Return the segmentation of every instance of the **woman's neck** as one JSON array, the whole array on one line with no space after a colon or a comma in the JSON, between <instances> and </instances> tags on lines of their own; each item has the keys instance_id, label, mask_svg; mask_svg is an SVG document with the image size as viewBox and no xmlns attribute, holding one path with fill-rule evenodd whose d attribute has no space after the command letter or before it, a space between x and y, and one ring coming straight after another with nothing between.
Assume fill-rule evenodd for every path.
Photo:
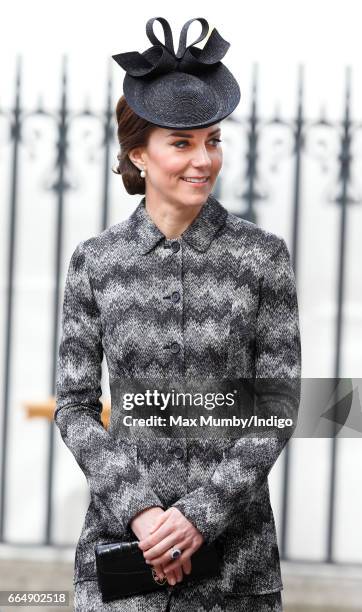
<instances>
[{"instance_id":1,"label":"woman's neck","mask_svg":"<svg viewBox=\"0 0 362 612\"><path fill-rule=\"evenodd\" d=\"M203 204L192 205L188 204L182 204L166 201L159 197L154 198L146 194L145 199L145 206L148 213L152 220L164 235L168 239L174 239L179 238L200 212Z\"/></svg>"}]
</instances>

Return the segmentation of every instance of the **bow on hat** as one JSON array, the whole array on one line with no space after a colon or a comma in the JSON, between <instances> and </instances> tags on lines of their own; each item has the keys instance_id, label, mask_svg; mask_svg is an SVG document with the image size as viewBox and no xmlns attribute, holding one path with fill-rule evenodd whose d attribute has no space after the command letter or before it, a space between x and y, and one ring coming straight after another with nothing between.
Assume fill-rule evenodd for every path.
<instances>
[{"instance_id":1,"label":"bow on hat","mask_svg":"<svg viewBox=\"0 0 362 612\"><path fill-rule=\"evenodd\" d=\"M188 73L195 74L202 72L209 66L213 66L223 58L231 44L223 39L214 27L203 49L198 48L193 46L204 39L209 30L209 25L205 18L197 18L191 19L185 23L181 30L178 50L176 55L174 51L172 32L169 24L165 18L156 17L148 20L146 26L146 33L153 46L142 53L134 51L111 56L130 76L138 78L156 76L177 70ZM200 21L203 30L200 35L193 43L186 47L188 28L193 21ZM153 30L154 21L159 21L162 26L165 40L164 44L157 38Z\"/></svg>"}]
</instances>

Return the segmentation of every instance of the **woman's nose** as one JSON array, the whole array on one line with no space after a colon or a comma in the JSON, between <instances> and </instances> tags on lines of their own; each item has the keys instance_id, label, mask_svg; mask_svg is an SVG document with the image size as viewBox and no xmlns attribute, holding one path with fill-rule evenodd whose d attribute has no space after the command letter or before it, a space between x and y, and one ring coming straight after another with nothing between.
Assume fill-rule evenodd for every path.
<instances>
[{"instance_id":1,"label":"woman's nose","mask_svg":"<svg viewBox=\"0 0 362 612\"><path fill-rule=\"evenodd\" d=\"M193 161L194 165L200 166L211 167L212 161L205 147L200 147L195 153L193 157Z\"/></svg>"}]
</instances>

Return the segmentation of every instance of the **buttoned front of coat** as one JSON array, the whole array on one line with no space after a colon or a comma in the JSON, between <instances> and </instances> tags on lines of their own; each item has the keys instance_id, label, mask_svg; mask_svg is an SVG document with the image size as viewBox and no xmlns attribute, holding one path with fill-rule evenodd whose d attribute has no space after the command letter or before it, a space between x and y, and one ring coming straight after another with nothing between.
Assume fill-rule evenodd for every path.
<instances>
[{"instance_id":1,"label":"buttoned front of coat","mask_svg":"<svg viewBox=\"0 0 362 612\"><path fill-rule=\"evenodd\" d=\"M198 215L179 239L167 240L148 214L144 197L128 219L79 244L71 257L65 287L57 376L57 404L55 418L63 439L86 476L90 488L91 498L76 551L74 581L96 578L94 547L96 543L135 539L129 523L138 512L151 506L176 507L200 530L206 542L216 542L221 560L220 577L215 579L224 593L250 594L274 592L283 589L274 518L269 497L268 474L288 440L275 438L206 439L140 438L136 440L119 435L118 424L119 415L112 388L123 377L160 380L166 375L187 380L221 379L225 377L282 378L290 383L284 394L264 393L261 399L270 408L283 403L294 415L298 408L300 393L301 354L296 286L288 250L284 239L230 213L211 193ZM112 409L109 430L104 429L100 421L101 372L103 355L107 362L111 391Z\"/></svg>"}]
</instances>

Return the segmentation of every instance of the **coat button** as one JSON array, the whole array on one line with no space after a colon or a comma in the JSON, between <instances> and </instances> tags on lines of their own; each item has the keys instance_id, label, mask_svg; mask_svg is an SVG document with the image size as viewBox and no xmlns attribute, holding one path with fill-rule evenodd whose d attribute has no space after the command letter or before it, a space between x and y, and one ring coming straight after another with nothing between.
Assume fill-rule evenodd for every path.
<instances>
[{"instance_id":1,"label":"coat button","mask_svg":"<svg viewBox=\"0 0 362 612\"><path fill-rule=\"evenodd\" d=\"M171 248L174 253L178 252L180 250L180 246L179 242L175 241L171 243Z\"/></svg>"},{"instance_id":2,"label":"coat button","mask_svg":"<svg viewBox=\"0 0 362 612\"><path fill-rule=\"evenodd\" d=\"M178 353L180 351L180 347L178 343L177 342L173 342L172 344L171 342L170 348L172 353Z\"/></svg>"},{"instance_id":3,"label":"coat button","mask_svg":"<svg viewBox=\"0 0 362 612\"><path fill-rule=\"evenodd\" d=\"M180 447L176 447L174 450L174 456L179 459L183 458L184 454L184 452L182 448Z\"/></svg>"},{"instance_id":4,"label":"coat button","mask_svg":"<svg viewBox=\"0 0 362 612\"><path fill-rule=\"evenodd\" d=\"M180 293L178 291L174 291L173 293L172 291L171 299L173 303L177 303L180 299Z\"/></svg>"}]
</instances>

